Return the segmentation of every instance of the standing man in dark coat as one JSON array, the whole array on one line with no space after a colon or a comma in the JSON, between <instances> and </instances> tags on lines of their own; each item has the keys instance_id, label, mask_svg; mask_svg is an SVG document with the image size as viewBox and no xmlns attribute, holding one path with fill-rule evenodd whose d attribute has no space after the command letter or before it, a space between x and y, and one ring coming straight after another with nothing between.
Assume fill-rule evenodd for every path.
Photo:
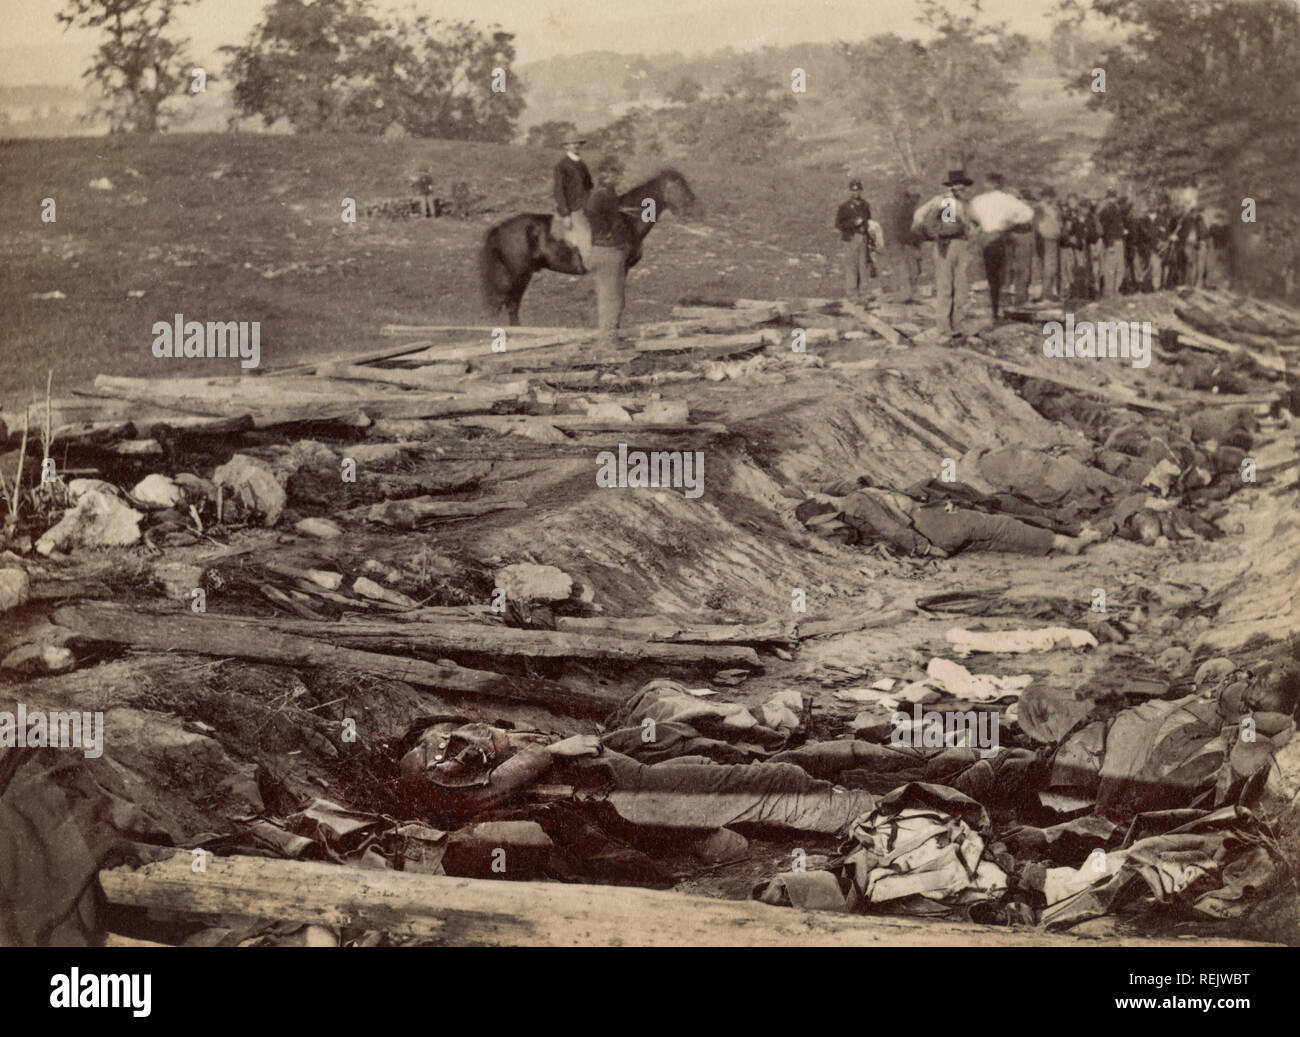
<instances>
[{"instance_id":1,"label":"standing man in dark coat","mask_svg":"<svg viewBox=\"0 0 1300 1037\"><path fill-rule=\"evenodd\" d=\"M593 185L592 177L580 154L584 139L561 142L566 153L554 167L554 189L555 217L552 222L552 236L572 246L578 251L584 266L588 268L592 241L591 230L584 209Z\"/></svg>"},{"instance_id":2,"label":"standing man in dark coat","mask_svg":"<svg viewBox=\"0 0 1300 1037\"><path fill-rule=\"evenodd\" d=\"M840 205L836 213L835 228L841 233L842 243L841 251L844 275L845 298L859 302L864 301L869 277L874 277L876 272L871 257L870 223L872 210L862 195L863 186L860 180L855 179L850 182L850 198Z\"/></svg>"},{"instance_id":3,"label":"standing man in dark coat","mask_svg":"<svg viewBox=\"0 0 1300 1037\"><path fill-rule=\"evenodd\" d=\"M607 350L623 347L618 334L625 303L625 286L628 254L633 245L632 232L619 207L618 181L623 171L621 160L613 156L605 156L597 166L598 185L587 198L586 215L591 236L588 266L595 283L600 347Z\"/></svg>"},{"instance_id":4,"label":"standing man in dark coat","mask_svg":"<svg viewBox=\"0 0 1300 1037\"><path fill-rule=\"evenodd\" d=\"M913 215L922 202L920 192L913 186L909 186L898 201L892 215L891 226L893 239L898 243L903 271L906 282L906 296L900 301L907 303L917 299L922 268L921 252L922 238L912 229Z\"/></svg>"},{"instance_id":5,"label":"standing man in dark coat","mask_svg":"<svg viewBox=\"0 0 1300 1037\"><path fill-rule=\"evenodd\" d=\"M964 199L972 182L963 169L951 170L943 185L947 192L926 203L916 214L926 213L919 221L914 216L914 225L919 223L919 233L927 240L934 242L935 307L937 335L941 342L961 336L969 289L968 270L971 255L969 238L979 230Z\"/></svg>"}]
</instances>

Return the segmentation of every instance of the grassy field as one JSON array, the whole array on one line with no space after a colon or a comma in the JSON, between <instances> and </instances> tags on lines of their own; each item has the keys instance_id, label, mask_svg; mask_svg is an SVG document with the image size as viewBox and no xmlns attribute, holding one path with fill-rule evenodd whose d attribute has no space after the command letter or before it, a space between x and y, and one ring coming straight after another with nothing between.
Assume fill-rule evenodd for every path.
<instances>
[{"instance_id":1,"label":"grassy field","mask_svg":"<svg viewBox=\"0 0 1300 1037\"><path fill-rule=\"evenodd\" d=\"M9 141L0 145L0 293L5 310L0 332L0 399L44 389L46 370L53 369L57 391L84 385L98 373L141 376L236 374L237 360L158 360L150 353L152 323L183 313L187 319L261 321L262 368L286 365L307 356L373 347L383 323L482 323L488 320L479 300L475 258L481 235L492 223L516 211L548 208L551 153L537 149L434 141L383 141L372 138L217 134L164 136L152 139L102 138ZM755 296L833 295L838 289L833 209L845 192L843 166L786 168L681 167L704 203L706 215L689 226L669 215L653 233L629 286L628 321L660 319L682 294L712 290ZM493 211L469 219L341 219L343 198L355 198L359 207L407 194L410 173L432 168L444 195L454 180L465 180ZM539 325L585 325L595 319L591 288L583 279L543 272L524 299L523 320ZM868 197L879 204L893 186L868 180ZM56 200L57 222L41 222L44 198ZM114 190L91 189L89 183L107 177ZM628 185L654 170L632 168ZM64 299L35 298L58 290Z\"/></svg>"}]
</instances>

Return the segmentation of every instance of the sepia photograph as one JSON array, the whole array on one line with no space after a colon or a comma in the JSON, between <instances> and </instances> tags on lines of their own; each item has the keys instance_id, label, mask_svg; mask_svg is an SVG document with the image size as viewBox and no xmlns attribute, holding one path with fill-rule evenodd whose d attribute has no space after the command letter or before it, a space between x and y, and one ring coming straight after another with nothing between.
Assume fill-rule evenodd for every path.
<instances>
[{"instance_id":1,"label":"sepia photograph","mask_svg":"<svg viewBox=\"0 0 1300 1037\"><path fill-rule=\"evenodd\" d=\"M1247 955L1300 943L1300 1L1265 0L2 0L0 107L0 945L41 951L37 1006L111 1008L122 1018L169 1018L159 988L205 990L180 947L921 948L953 976L981 949L1096 948L1086 967L1109 968L1092 1008L1250 1009ZM220 953L224 982L262 983L265 966ZM393 969L361 954L301 982Z\"/></svg>"}]
</instances>

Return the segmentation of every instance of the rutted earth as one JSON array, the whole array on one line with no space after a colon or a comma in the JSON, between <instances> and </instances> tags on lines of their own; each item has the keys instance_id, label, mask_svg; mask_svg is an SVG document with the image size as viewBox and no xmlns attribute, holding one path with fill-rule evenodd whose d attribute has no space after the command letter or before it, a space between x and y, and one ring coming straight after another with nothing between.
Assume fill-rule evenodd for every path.
<instances>
[{"instance_id":1,"label":"rutted earth","mask_svg":"<svg viewBox=\"0 0 1300 1037\"><path fill-rule=\"evenodd\" d=\"M666 384L663 395L688 402L695 420L724 422L726 435L681 437L675 448L703 450L705 494L692 501L679 490L597 489L595 453L618 445L618 434L543 460L490 460L493 490L528 501L530 506L415 533L352 528L342 540L318 543L266 531L242 532L227 549L177 548L158 558L140 549L108 551L42 567L41 576L98 585L119 601L155 600L171 575L184 586L186 565L222 573L227 591L211 589L208 612L256 615L266 604L246 589L248 559L275 542L285 562L355 568L369 558L403 569L441 604L485 603L500 565L525 560L557 566L589 586L603 616L711 617L712 623L907 614L879 627L804 641L788 660L764 650L763 671L736 687L719 687L721 699L755 705L791 687L812 698L815 737L842 737L861 706L835 699L834 691L884 678L916 679L931 658L952 656L944 632L973 621L915 610L918 596L989 589L1013 599L1039 595L1068 598L1086 609L1096 587L1107 590L1107 621L1125 637L1090 651L979 658L980 672L1032 674L1042 701L1110 713L1150 695L1153 681L1169 699L1191 692L1190 676L1202 660L1227 653L1242 667L1286 657L1297 628L1296 589L1300 584L1300 488L1295 429L1267 421L1254 454L1266 477L1227 498L1218 542L1181 541L1162 548L1118 539L1095 545L1078 557L962 554L952 558L904 559L811 536L794 517L795 506L825 483L857 476L897 489L939 472L942 462L976 446L1084 444L1084 436L1038 414L996 367L946 350L843 343L816 349L821 361L852 366L789 365L767 379ZM142 841L188 846L231 828L233 818L290 811L305 796L325 795L358 810L397 811L395 748L412 714L454 712L572 734L597 727L541 708L433 694L392 679L187 656L109 652L99 665L4 688L5 699L107 711L102 769L69 760L63 786L88 779L111 796L108 823ZM747 860L711 869L665 850L685 892L739 899L789 861L791 846L831 853L833 841L752 839ZM1003 940L1049 944L1140 938L1128 923L1087 924L1065 935L889 918L879 920L881 940L897 944ZM626 694L657 675L707 684L711 670L678 671L642 664L629 668L546 660L513 670ZM1300 932L1293 894L1274 901L1271 923L1215 930L1183 924L1148 934L1162 940L1197 934L1294 942ZM1146 372L1095 362L1070 369L1070 377L1094 384L1159 385L1158 363ZM1028 365L1033 352L1017 348L1022 328L988 337L1002 353ZM1300 861L1300 814L1293 803L1284 828L1291 860ZM357 719L359 741L344 745L337 734L342 717ZM1011 613L982 620L990 628L1019 628L1027 622ZM27 609L56 605L60 593L52 588ZM1058 369L1040 356L1031 361L1049 377ZM806 600L806 614L791 611L798 589ZM447 464L426 457L407 471ZM18 620L6 613L0 635ZM474 443L492 456L490 438Z\"/></svg>"}]
</instances>

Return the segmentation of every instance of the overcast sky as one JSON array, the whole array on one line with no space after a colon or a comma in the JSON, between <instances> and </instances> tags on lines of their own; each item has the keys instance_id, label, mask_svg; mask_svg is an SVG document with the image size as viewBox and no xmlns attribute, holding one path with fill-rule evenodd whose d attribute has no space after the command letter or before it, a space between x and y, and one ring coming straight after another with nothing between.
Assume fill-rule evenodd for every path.
<instances>
[{"instance_id":1,"label":"overcast sky","mask_svg":"<svg viewBox=\"0 0 1300 1037\"><path fill-rule=\"evenodd\" d=\"M883 32L917 35L914 0L496 0L417 0L412 4L381 0L379 7L390 9L412 7L438 17L472 19L483 25L494 21L516 34L518 61L524 63L561 54L599 49L633 53L709 51L729 45L738 49L860 38ZM65 30L54 19L66 0L0 0L0 25L4 25L4 41L0 48L0 84L76 84L100 38L96 32ZM179 15L180 30L191 39L194 58L222 67L215 55L217 46L241 43L258 20L267 0L202 0ZM1052 0L984 0L989 17L1010 22L1015 30L1034 36L1046 35Z\"/></svg>"}]
</instances>

